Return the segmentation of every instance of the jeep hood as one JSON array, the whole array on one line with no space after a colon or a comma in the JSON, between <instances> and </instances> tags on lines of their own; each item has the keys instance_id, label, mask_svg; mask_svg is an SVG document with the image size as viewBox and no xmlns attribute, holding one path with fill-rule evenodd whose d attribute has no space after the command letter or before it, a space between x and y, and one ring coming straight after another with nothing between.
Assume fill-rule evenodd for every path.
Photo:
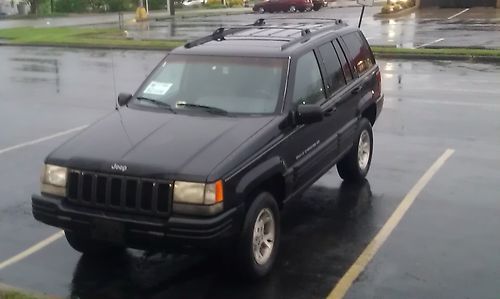
<instances>
[{"instance_id":1,"label":"jeep hood","mask_svg":"<svg viewBox=\"0 0 500 299\"><path fill-rule=\"evenodd\" d=\"M135 176L185 180L204 181L213 169L248 139L272 120L275 116L255 117L230 117L201 114L191 115L137 110L128 108L112 113L65 143L48 156L46 162L68 167L75 169Z\"/></svg>"}]
</instances>

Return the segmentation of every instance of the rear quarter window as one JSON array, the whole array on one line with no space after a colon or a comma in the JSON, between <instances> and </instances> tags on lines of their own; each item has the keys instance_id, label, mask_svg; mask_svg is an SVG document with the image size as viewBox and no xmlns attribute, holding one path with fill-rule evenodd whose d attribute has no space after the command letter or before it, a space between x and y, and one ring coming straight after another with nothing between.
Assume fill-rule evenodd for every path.
<instances>
[{"instance_id":1,"label":"rear quarter window","mask_svg":"<svg viewBox=\"0 0 500 299\"><path fill-rule=\"evenodd\" d=\"M353 32L341 37L344 41L348 48L349 56L352 65L360 76L365 73L375 64L375 61L371 50L365 38L361 34L360 32Z\"/></svg>"}]
</instances>

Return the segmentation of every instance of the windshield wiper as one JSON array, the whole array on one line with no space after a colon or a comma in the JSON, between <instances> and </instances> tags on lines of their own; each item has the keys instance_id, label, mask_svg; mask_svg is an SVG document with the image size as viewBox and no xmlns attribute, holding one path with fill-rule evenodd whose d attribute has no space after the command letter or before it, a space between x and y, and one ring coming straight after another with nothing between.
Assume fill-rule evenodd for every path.
<instances>
[{"instance_id":1,"label":"windshield wiper","mask_svg":"<svg viewBox=\"0 0 500 299\"><path fill-rule=\"evenodd\" d=\"M213 113L226 115L229 112L225 110L220 108L210 106L195 104L189 103L179 102L175 105L178 106L190 108L197 108L205 110L208 112Z\"/></svg>"},{"instance_id":2,"label":"windshield wiper","mask_svg":"<svg viewBox=\"0 0 500 299\"><path fill-rule=\"evenodd\" d=\"M146 101L154 104L158 106L163 107L169 110L174 113L175 113L174 109L171 106L171 105L162 101L154 99L141 96L136 98L136 99L140 101Z\"/></svg>"}]
</instances>

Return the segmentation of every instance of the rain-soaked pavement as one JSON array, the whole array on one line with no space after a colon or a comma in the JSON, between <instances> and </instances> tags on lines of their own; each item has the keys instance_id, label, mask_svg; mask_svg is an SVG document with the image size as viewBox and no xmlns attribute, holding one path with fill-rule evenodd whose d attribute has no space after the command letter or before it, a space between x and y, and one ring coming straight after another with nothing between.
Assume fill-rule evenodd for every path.
<instances>
[{"instance_id":1,"label":"rain-soaked pavement","mask_svg":"<svg viewBox=\"0 0 500 299\"><path fill-rule=\"evenodd\" d=\"M500 40L497 35L500 30L500 9L488 8L473 8L457 16L464 9L438 9L434 8L418 10L411 14L393 19L383 19L374 15L380 11L380 7L367 7L363 21L362 28L370 43L376 45L394 45L400 47L410 48L426 46L473 47L500 48ZM212 33L214 28L250 24L258 18L275 19L280 19L279 22L308 22L315 21L307 18L325 19L338 18L355 27L358 23L361 9L357 7L348 7L346 8L324 8L317 12L301 13L281 13L257 15L251 14L224 16L202 17L186 19L167 20L137 25L129 25L128 30L131 37L149 39L191 39Z\"/></svg>"},{"instance_id":2,"label":"rain-soaked pavement","mask_svg":"<svg viewBox=\"0 0 500 299\"><path fill-rule=\"evenodd\" d=\"M419 178L446 149L451 148L457 151L426 187L397 228L347 294L347 298L498 298L500 269L498 228L500 224L500 192L497 185L500 180L500 117L500 65L478 64L444 61L380 61L387 104L375 128L375 154L370 175L362 185L343 185L333 168L300 198L287 206L282 217L283 239L276 267L268 279L253 284L236 279L230 265L221 264L221 259L208 256L155 256L143 260L141 252L133 251L106 261L95 261L76 254L62 238L25 259L0 270L0 282L66 297L85 298L325 298ZM66 135L2 153L3 149L91 123L114 109L113 64L117 91L132 91L164 54L159 52L66 50L62 49L0 47L0 263L53 234L56 230L35 221L31 215L30 194L38 191L40 167L47 153L70 136Z\"/></svg>"}]
</instances>

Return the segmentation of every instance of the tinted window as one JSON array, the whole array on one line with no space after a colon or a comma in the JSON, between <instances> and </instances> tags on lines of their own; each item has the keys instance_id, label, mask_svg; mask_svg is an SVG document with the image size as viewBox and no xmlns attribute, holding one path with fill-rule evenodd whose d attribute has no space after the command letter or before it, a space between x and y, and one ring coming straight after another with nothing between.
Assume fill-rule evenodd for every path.
<instances>
[{"instance_id":1,"label":"tinted window","mask_svg":"<svg viewBox=\"0 0 500 299\"><path fill-rule=\"evenodd\" d=\"M368 44L365 39L361 36L359 32L354 32L344 36L343 39L347 45L349 51L352 64L360 75L364 73L374 65L374 61L373 56Z\"/></svg>"},{"instance_id":2,"label":"tinted window","mask_svg":"<svg viewBox=\"0 0 500 299\"><path fill-rule=\"evenodd\" d=\"M324 88L322 78L316 58L313 52L310 52L299 58L297 64L293 96L293 102L297 104L309 104L320 103L325 100Z\"/></svg>"},{"instance_id":3,"label":"tinted window","mask_svg":"<svg viewBox=\"0 0 500 299\"><path fill-rule=\"evenodd\" d=\"M337 39L333 43L336 51L340 59L346 81L349 82L353 79L353 76L349 65L346 59L346 57Z\"/></svg>"},{"instance_id":4,"label":"tinted window","mask_svg":"<svg viewBox=\"0 0 500 299\"><path fill-rule=\"evenodd\" d=\"M327 72L327 76L326 80L327 84L327 88L330 93L333 93L342 87L345 86L346 82L344 76L343 71L336 53L333 47L332 43L327 43L319 48L320 53L325 66Z\"/></svg>"}]
</instances>

